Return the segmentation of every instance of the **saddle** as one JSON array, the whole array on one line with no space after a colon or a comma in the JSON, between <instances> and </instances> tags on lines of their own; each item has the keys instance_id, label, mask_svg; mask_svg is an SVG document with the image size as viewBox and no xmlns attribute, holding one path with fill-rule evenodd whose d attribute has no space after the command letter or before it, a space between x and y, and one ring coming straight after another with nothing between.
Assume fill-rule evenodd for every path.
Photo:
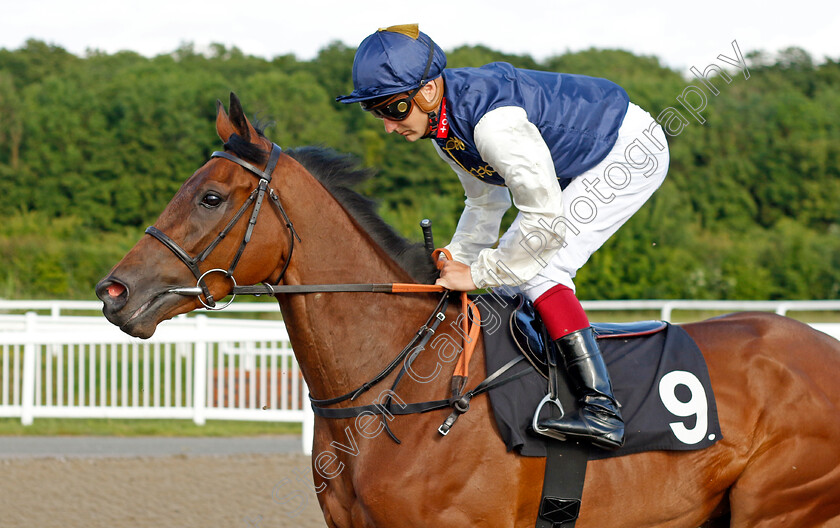
<instances>
[{"instance_id":1,"label":"saddle","mask_svg":"<svg viewBox=\"0 0 840 528\"><path fill-rule=\"evenodd\" d=\"M548 379L547 349L551 342L544 325L532 302L521 295L515 297L518 301L509 319L509 328L511 336L517 348L543 377ZM598 339L626 339L651 335L661 331L667 328L667 323L660 320L647 320L625 323L590 323Z\"/></svg>"}]
</instances>

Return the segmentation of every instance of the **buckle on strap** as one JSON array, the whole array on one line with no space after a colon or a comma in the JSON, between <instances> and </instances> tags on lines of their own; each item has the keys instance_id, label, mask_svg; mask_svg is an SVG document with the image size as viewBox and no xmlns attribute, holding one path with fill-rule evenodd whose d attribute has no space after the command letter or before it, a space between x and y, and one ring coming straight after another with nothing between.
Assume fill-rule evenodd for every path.
<instances>
[{"instance_id":1,"label":"buckle on strap","mask_svg":"<svg viewBox=\"0 0 840 528\"><path fill-rule=\"evenodd\" d=\"M442 425L438 428L438 432L443 436L446 436L449 432L451 428L460 416L469 410L470 404L471 394L468 393L451 403L453 409L452 413L448 416Z\"/></svg>"}]
</instances>

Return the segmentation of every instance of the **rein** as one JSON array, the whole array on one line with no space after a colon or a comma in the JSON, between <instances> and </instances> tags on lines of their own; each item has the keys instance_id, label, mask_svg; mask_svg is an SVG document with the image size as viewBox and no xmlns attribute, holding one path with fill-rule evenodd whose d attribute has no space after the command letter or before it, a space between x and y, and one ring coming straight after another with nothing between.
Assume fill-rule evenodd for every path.
<instances>
[{"instance_id":1,"label":"rein","mask_svg":"<svg viewBox=\"0 0 840 528\"><path fill-rule=\"evenodd\" d=\"M385 293L432 293L448 291L444 288L437 285L406 283L383 283L379 284L371 283L349 284L323 284L301 285L272 285L263 283L258 285L235 285L231 292L232 295L252 295L257 296L264 295L331 292L329 293L354 292ZM167 293L175 293L183 295L202 295L202 288L198 287L186 287L169 289Z\"/></svg>"},{"instance_id":2,"label":"rein","mask_svg":"<svg viewBox=\"0 0 840 528\"><path fill-rule=\"evenodd\" d=\"M315 414L327 418L340 418L355 417L365 413L383 416L384 427L395 442L400 443L388 426L385 415L420 413L450 407L454 410L438 430L444 437L458 417L469 409L470 398L525 375L530 368L505 378L500 377L525 357L521 355L502 367L469 392L464 392L468 381L468 368L480 331L480 313L465 291L461 293L462 312L458 317L463 345L451 382L452 397L448 399L409 404L399 401L400 409L393 408L391 404L395 396L394 390L444 319L452 292L438 285L408 283L279 285L291 261L295 240L302 242L274 190L269 186L282 150L278 145L273 144L265 171L227 152L213 152L211 158L223 158L238 164L259 179L258 185L224 228L208 246L192 258L177 242L154 226L148 227L144 232L156 239L173 252L190 270L196 279L196 286L169 289L167 293L196 297L207 310L221 310L229 306L237 295L263 295L354 292L389 293L444 293L432 314L402 351L376 376L356 389L338 397L323 399L310 398ZM289 231L289 254L275 284L237 285L233 273L251 237L266 193ZM235 255L227 270L216 268L201 273L199 266L230 232L253 203L253 207L245 234ZM398 374L384 403L355 407L332 409L326 407L356 398L382 381L402 363L403 367ZM225 304L218 308L204 279L209 273L220 272L233 282L232 298ZM433 251L432 258L437 262L439 253L452 258L446 248Z\"/></svg>"}]
</instances>

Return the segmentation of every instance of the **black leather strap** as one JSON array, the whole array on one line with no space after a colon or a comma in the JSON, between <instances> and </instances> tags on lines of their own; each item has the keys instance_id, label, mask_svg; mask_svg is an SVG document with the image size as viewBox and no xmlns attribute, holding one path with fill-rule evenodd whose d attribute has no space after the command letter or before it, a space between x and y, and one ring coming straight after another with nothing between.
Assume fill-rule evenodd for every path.
<instances>
[{"instance_id":1,"label":"black leather strap","mask_svg":"<svg viewBox=\"0 0 840 528\"><path fill-rule=\"evenodd\" d=\"M257 192L255 189L249 196L249 197L215 239L202 251L195 257L197 262L203 262L215 248L229 233L242 217L250 205L255 199Z\"/></svg>"},{"instance_id":2,"label":"black leather strap","mask_svg":"<svg viewBox=\"0 0 840 528\"><path fill-rule=\"evenodd\" d=\"M578 516L580 507L587 464L591 447L588 443L569 440L564 442L558 441L550 442L547 448L547 455L543 489L539 512L535 528L574 528Z\"/></svg>"},{"instance_id":3,"label":"black leather strap","mask_svg":"<svg viewBox=\"0 0 840 528\"><path fill-rule=\"evenodd\" d=\"M583 489L587 463L593 448L589 442L569 438L565 441L551 440L546 444L546 463L542 495L539 514L535 524L535 528L573 528L578 515ZM570 388L572 386L567 374L562 368L556 374L560 379L557 388L557 396L565 409L571 412L578 407L577 400ZM550 413L547 417L558 417L559 410L554 406L546 406Z\"/></svg>"},{"instance_id":4,"label":"black leather strap","mask_svg":"<svg viewBox=\"0 0 840 528\"><path fill-rule=\"evenodd\" d=\"M205 298L206 305L214 306L215 302L205 282L201 277L201 273L197 263L200 261L199 257L191 257L173 240L167 235L153 226L149 226L144 232L159 241L173 252L190 270L198 281L198 285Z\"/></svg>"},{"instance_id":5,"label":"black leather strap","mask_svg":"<svg viewBox=\"0 0 840 528\"><path fill-rule=\"evenodd\" d=\"M268 186L282 150L276 144L272 144L272 149L265 170L261 170L248 162L225 152L215 151L210 157L220 157L232 161L237 164L250 171L260 179L257 189L253 192L246 205L254 200L254 207L246 229L246 232L234 257L227 271L228 276L232 275L252 235ZM244 210L245 206L244 204L235 220L238 221L240 215ZM219 240L225 235L221 235L215 240ZM230 227L236 222L231 222Z\"/></svg>"},{"instance_id":6,"label":"black leather strap","mask_svg":"<svg viewBox=\"0 0 840 528\"><path fill-rule=\"evenodd\" d=\"M437 400L425 402L406 404L399 404L386 406L385 404L375 404L345 408L326 408L317 406L313 403L312 408L315 415L331 419L350 418L354 418L364 413L376 415L382 415L388 413L395 415L402 415L422 413L449 407L449 400Z\"/></svg>"},{"instance_id":7,"label":"black leather strap","mask_svg":"<svg viewBox=\"0 0 840 528\"><path fill-rule=\"evenodd\" d=\"M392 405L387 407L383 404L377 404L335 409L324 408L316 404L317 400L312 400L312 406L314 414L327 418L354 418L364 413L371 413L377 415L389 413L396 415L403 415L421 413L450 407L455 403L450 399L437 400L407 404L398 403L396 408ZM531 371L531 366L506 377L501 376L525 358L519 356L503 366L487 378L475 388L464 395L468 400L476 396L519 378L525 375Z\"/></svg>"},{"instance_id":8,"label":"black leather strap","mask_svg":"<svg viewBox=\"0 0 840 528\"><path fill-rule=\"evenodd\" d=\"M182 248L167 235L152 225L146 228L145 233L157 239L173 252L193 273L196 278L201 275L196 263L197 259L189 256Z\"/></svg>"},{"instance_id":9,"label":"black leather strap","mask_svg":"<svg viewBox=\"0 0 840 528\"><path fill-rule=\"evenodd\" d=\"M265 170L262 170L248 162L226 152L218 151L213 152L211 156L213 158L220 157L236 163L254 174L258 177L266 180L270 182L272 178L272 174L274 170L282 150L278 145L272 143L272 149Z\"/></svg>"},{"instance_id":10,"label":"black leather strap","mask_svg":"<svg viewBox=\"0 0 840 528\"><path fill-rule=\"evenodd\" d=\"M511 360L489 376L473 389L456 399L449 400L454 412L450 414L438 430L441 435L446 436L451 428L460 416L469 410L469 403L473 397L488 391L519 378L529 373L531 369L529 367L502 379L502 375L514 366L526 358L520 355Z\"/></svg>"}]
</instances>

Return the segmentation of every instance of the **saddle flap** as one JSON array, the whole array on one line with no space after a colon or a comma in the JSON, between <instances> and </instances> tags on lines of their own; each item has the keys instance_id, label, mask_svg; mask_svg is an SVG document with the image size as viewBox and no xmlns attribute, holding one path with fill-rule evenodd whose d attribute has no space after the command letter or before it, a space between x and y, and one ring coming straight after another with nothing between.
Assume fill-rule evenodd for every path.
<instances>
[{"instance_id":1,"label":"saddle flap","mask_svg":"<svg viewBox=\"0 0 840 528\"><path fill-rule=\"evenodd\" d=\"M591 458L621 456L650 450L679 451L703 449L721 440L722 434L713 391L703 355L689 334L680 325L666 325L664 330L643 337L601 339L599 345L610 374L616 397L622 406L622 412L627 418L627 442L618 452L597 450ZM531 434L534 412L546 394L547 383L536 367L533 372L488 392L499 433L509 451L517 451L523 456L547 457L548 445L556 442L541 435ZM488 372L493 372L520 355L523 350L503 327L497 331L484 333L485 361ZM477 304L489 320L510 321L521 300L510 297L502 299L489 293ZM688 418L682 428L677 426L686 418L675 402L686 402L686 390L691 393L698 419ZM662 326L658 323L640 328L622 325L612 335L623 335L651 331ZM563 383L564 394L561 399L565 409L574 410L574 397L567 383ZM565 493L552 493L552 497L573 497ZM703 408L709 420L699 420ZM695 430L696 435L688 437L685 432Z\"/></svg>"},{"instance_id":2,"label":"saddle flap","mask_svg":"<svg viewBox=\"0 0 840 528\"><path fill-rule=\"evenodd\" d=\"M548 373L547 354L547 348L550 342L543 323L535 309L533 303L520 294L516 298L518 306L511 312L509 325L511 337L519 350L539 373L547 378Z\"/></svg>"}]
</instances>

